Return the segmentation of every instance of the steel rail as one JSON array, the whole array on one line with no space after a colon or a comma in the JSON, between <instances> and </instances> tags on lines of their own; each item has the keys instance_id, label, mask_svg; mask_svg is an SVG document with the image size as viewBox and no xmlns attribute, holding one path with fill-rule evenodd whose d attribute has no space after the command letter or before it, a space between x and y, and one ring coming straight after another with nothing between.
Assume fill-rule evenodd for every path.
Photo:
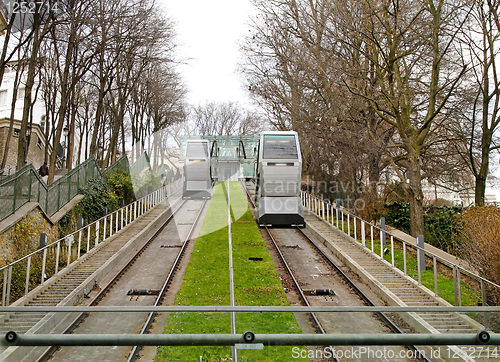
<instances>
[{"instance_id":1,"label":"steel rail","mask_svg":"<svg viewBox=\"0 0 500 362\"><path fill-rule=\"evenodd\" d=\"M375 303L358 287L354 281L345 274L341 269L324 251L320 249L316 243L299 228L295 228L309 243L315 250L341 277L355 292L368 306L375 306ZM389 329L395 333L400 334L405 334L389 317L382 312L375 312L375 313ZM405 347L415 352L416 355L421 356L417 359L427 362L430 362L425 353L423 353L417 346L413 345L405 345Z\"/></svg>"},{"instance_id":2,"label":"steel rail","mask_svg":"<svg viewBox=\"0 0 500 362\"><path fill-rule=\"evenodd\" d=\"M158 306L162 301L165 295L177 269L184 254L184 253L198 223L202 213L206 205L207 201L205 199L187 236L184 241L180 250L167 276L153 305L154 306ZM150 327L153 320L157 313L155 312L150 312L144 324L139 333L139 335L144 335ZM127 361L128 362L135 360L136 356L139 346L133 346L132 350L129 354Z\"/></svg>"},{"instance_id":3,"label":"steel rail","mask_svg":"<svg viewBox=\"0 0 500 362\"><path fill-rule=\"evenodd\" d=\"M286 270L287 274L289 275L296 290L302 302L306 307L310 307L310 304L293 272L286 261L283 255L269 229L267 226L263 226L266 232L274 247L280 261ZM326 333L323 327L318 319L314 313L308 312L317 329L321 334L325 335ZM243 187L246 193L248 198L252 204L252 205L255 210L255 204L250 194L243 183ZM336 356L332 356L334 361L340 361Z\"/></svg>"},{"instance_id":4,"label":"steel rail","mask_svg":"<svg viewBox=\"0 0 500 362\"><path fill-rule=\"evenodd\" d=\"M103 286L96 296L89 301L89 306L96 306L99 302L124 274L135 262L142 253L147 249L154 239L156 239L163 230L171 221L180 209L185 205L186 201L183 200L181 204L175 209L155 232L124 266L115 274L105 286ZM63 334L71 333L80 324L88 317L89 313L87 312L83 312L76 317L67 328L63 330ZM44 351L43 354L36 361L47 361L57 349L58 346L53 346ZM182 199L178 199L174 202L176 203Z\"/></svg>"},{"instance_id":5,"label":"steel rail","mask_svg":"<svg viewBox=\"0 0 500 362\"><path fill-rule=\"evenodd\" d=\"M266 225L264 228L267 234L272 242L274 247L281 262L286 270L286 271L291 278L295 288L296 289L303 304L310 308L310 304L308 301L293 272L286 261L274 238L271 233L268 227ZM309 313L311 316L319 331L323 334L325 334L324 330L314 313ZM247 188L243 185L246 192L248 198L252 204L255 209L255 205L256 206Z\"/></svg>"},{"instance_id":6,"label":"steel rail","mask_svg":"<svg viewBox=\"0 0 500 362\"><path fill-rule=\"evenodd\" d=\"M304 237L322 257L326 260L328 264L336 270L342 279L346 281L350 287L354 290L364 303L370 306L376 306L365 293L361 291L353 281L323 252L312 239L307 236L298 226L296 229L300 235ZM264 227L274 245L279 257L288 273L291 277L294 285L298 291L301 299L309 306L307 299L288 265L284 259L284 257L267 227ZM387 317L384 313L376 312L376 314L389 329L395 333L404 334L404 332ZM419 348L413 345L406 345L405 347L415 352L420 356L419 360L426 362L430 361L421 351ZM314 313L312 315L314 320L320 328L322 334L326 334L321 326ZM255 208L255 204L250 196L248 189L244 187L245 190L249 199Z\"/></svg>"}]
</instances>

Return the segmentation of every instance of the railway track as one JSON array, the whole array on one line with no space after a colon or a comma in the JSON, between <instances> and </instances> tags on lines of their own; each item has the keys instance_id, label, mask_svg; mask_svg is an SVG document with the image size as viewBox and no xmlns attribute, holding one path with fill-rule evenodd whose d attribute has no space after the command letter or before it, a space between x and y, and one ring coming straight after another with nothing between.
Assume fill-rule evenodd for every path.
<instances>
[{"instance_id":1,"label":"railway track","mask_svg":"<svg viewBox=\"0 0 500 362\"><path fill-rule=\"evenodd\" d=\"M167 293L202 213L207 202L193 201L182 202L161 226L142 247L137 250L131 260L118 271L88 303L88 305L128 305L156 306L161 304ZM82 315L65 333L93 333L107 331L111 333L118 333L132 332L142 334L147 333L154 322L156 315L152 313L138 313L133 315L127 314L121 315L102 313ZM54 347L48 350L43 359L53 361L80 360L122 360L133 361L139 357L139 347L131 347L110 348L102 347L82 350L82 347L65 347L56 351ZM172 222L176 216L181 214L181 222Z\"/></svg>"},{"instance_id":2,"label":"railway track","mask_svg":"<svg viewBox=\"0 0 500 362\"><path fill-rule=\"evenodd\" d=\"M304 306L317 305L330 305L339 301L338 295L345 298L345 302L371 306L376 305L371 299L337 264L316 242L299 228L285 229L270 229L266 227L263 230L272 244L285 271L289 275L289 279L301 302ZM377 313L371 316L357 316L361 319L365 318L377 320L368 322L354 321L345 326L350 329L343 331L337 327L344 324L335 317L332 322L331 318L311 313L310 317L311 323L316 331L323 334L327 333L352 332L356 325L362 324L381 332L387 329L393 333L404 333L402 329L383 313ZM415 346L405 346L411 353L406 353L400 348L394 346L393 355L398 356L413 356L410 358L403 358L398 360L411 360L430 361L426 357L430 352L424 352ZM249 201L255 205L247 187L244 187ZM335 349L339 352L339 356L345 355L345 348L340 347ZM308 274L318 276L313 278L301 277ZM306 261L304 255L315 256ZM334 354L332 360L341 361ZM352 316L342 315L349 320ZM352 300L353 293L358 300ZM348 288L347 292L340 290ZM308 287L305 291L303 285ZM292 270L297 269L298 273Z\"/></svg>"},{"instance_id":3,"label":"railway track","mask_svg":"<svg viewBox=\"0 0 500 362\"><path fill-rule=\"evenodd\" d=\"M107 241L101 244L99 248L86 256L77 264L56 280L33 292L31 298L24 304L28 306L43 306L72 305L84 299L93 289L98 290L100 287L95 279L100 269L112 260L116 260L119 253L130 241L133 235L144 235L144 230L151 226L160 215L169 212L169 205L165 202L148 212L120 231ZM50 327L58 332L66 328L67 323L73 323L67 318L54 318L58 315L43 313L11 313L2 317L0 332L5 333L9 330L14 330L19 333L27 333L47 332ZM41 354L40 349L33 349L33 351L24 353L37 356ZM1 358L9 358L10 354Z\"/></svg>"}]
</instances>

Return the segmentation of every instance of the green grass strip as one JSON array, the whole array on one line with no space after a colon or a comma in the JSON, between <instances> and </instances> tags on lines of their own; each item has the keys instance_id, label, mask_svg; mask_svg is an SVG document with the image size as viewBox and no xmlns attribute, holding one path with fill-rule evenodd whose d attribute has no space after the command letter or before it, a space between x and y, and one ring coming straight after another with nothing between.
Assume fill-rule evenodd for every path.
<instances>
[{"instance_id":1,"label":"green grass strip","mask_svg":"<svg viewBox=\"0 0 500 362\"><path fill-rule=\"evenodd\" d=\"M226 183L218 183L203 223L201 235L196 241L181 287L176 296L175 305L199 306L204 305L230 305L229 288L227 205L227 194ZM236 305L289 305L276 271L264 241L248 207L246 199L238 182L230 182L231 213L233 221L232 226L233 258ZM230 315L226 313L172 313L163 333L230 333ZM302 333L292 313L241 313L236 316L237 333L242 333L248 330L258 333ZM231 347L159 347L155 361L229 361L231 357ZM292 354L292 347L276 347L270 346L261 351L245 350L238 350L239 361L289 361ZM262 261L251 261L249 258L262 258Z\"/></svg>"}]
</instances>

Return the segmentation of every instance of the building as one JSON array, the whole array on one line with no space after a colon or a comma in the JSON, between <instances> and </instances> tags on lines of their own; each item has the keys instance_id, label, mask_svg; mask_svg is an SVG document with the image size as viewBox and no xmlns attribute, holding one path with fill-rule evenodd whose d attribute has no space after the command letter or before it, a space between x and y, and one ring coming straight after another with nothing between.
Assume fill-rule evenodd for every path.
<instances>
[{"instance_id":1,"label":"building","mask_svg":"<svg viewBox=\"0 0 500 362\"><path fill-rule=\"evenodd\" d=\"M27 163L32 163L37 170L44 162L44 158L45 148L48 147L50 152L51 147L47 145L42 128L37 124L33 124L33 127L23 136L29 138L29 145ZM9 151L6 166L4 170L0 170L1 176L6 176L16 171L17 155L18 141L21 136L20 131L21 125L20 121L14 120L14 129L9 146ZM4 118L0 120L0 157L3 157L5 145L8 135L10 123L10 119Z\"/></svg>"},{"instance_id":2,"label":"building","mask_svg":"<svg viewBox=\"0 0 500 362\"><path fill-rule=\"evenodd\" d=\"M19 137L23 136L29 138L29 146L27 159L27 163L32 163L35 168L40 167L44 161L44 154L47 143L44 135L45 125L45 104L39 98L35 100L33 107L32 121L33 127L24 135L20 135L21 121L23 116L23 112L25 89L25 80L26 74L21 80L20 84L16 93L16 102L14 112L14 131L9 146L9 150L7 162L2 174L7 175L16 169L17 161L17 150ZM4 148L9 129L13 97L14 97L14 85L17 61L13 61L7 65L2 82L0 85L0 159L3 158ZM34 90L38 86L35 79Z\"/></svg>"}]
</instances>

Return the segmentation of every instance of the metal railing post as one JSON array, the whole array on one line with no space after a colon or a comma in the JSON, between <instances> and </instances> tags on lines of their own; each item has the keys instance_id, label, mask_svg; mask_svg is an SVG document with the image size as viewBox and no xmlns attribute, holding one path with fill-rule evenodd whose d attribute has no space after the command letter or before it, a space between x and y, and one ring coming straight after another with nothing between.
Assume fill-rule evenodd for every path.
<instances>
[{"instance_id":1,"label":"metal railing post","mask_svg":"<svg viewBox=\"0 0 500 362\"><path fill-rule=\"evenodd\" d=\"M419 251L417 247L417 263L418 281L418 285L421 285L421 253L420 255Z\"/></svg>"},{"instance_id":2,"label":"metal railing post","mask_svg":"<svg viewBox=\"0 0 500 362\"><path fill-rule=\"evenodd\" d=\"M44 248L43 252L42 263L41 280L41 284L43 284L45 280L46 261L47 259L47 248Z\"/></svg>"},{"instance_id":3,"label":"metal railing post","mask_svg":"<svg viewBox=\"0 0 500 362\"><path fill-rule=\"evenodd\" d=\"M453 265L453 278L454 290L454 294L455 306L458 306L458 302L457 287L457 274L456 265Z\"/></svg>"},{"instance_id":4,"label":"metal railing post","mask_svg":"<svg viewBox=\"0 0 500 362\"><path fill-rule=\"evenodd\" d=\"M100 224L100 220L97 220L95 228L95 247L97 247L99 243L99 234Z\"/></svg>"},{"instance_id":5,"label":"metal railing post","mask_svg":"<svg viewBox=\"0 0 500 362\"><path fill-rule=\"evenodd\" d=\"M406 254L406 243L407 242L403 241L403 257L404 271L404 275L407 275L407 271Z\"/></svg>"},{"instance_id":6,"label":"metal railing post","mask_svg":"<svg viewBox=\"0 0 500 362\"><path fill-rule=\"evenodd\" d=\"M25 296L28 294L29 290L29 281L30 277L31 261L31 254L27 259L26 277L25 290Z\"/></svg>"},{"instance_id":7,"label":"metal railing post","mask_svg":"<svg viewBox=\"0 0 500 362\"><path fill-rule=\"evenodd\" d=\"M107 228L107 220L108 216L106 215L104 218L103 233L103 242L106 238Z\"/></svg>"},{"instance_id":8,"label":"metal railing post","mask_svg":"<svg viewBox=\"0 0 500 362\"><path fill-rule=\"evenodd\" d=\"M110 237L113 236L113 213L111 213L110 216Z\"/></svg>"},{"instance_id":9,"label":"metal railing post","mask_svg":"<svg viewBox=\"0 0 500 362\"><path fill-rule=\"evenodd\" d=\"M87 253L89 253L90 249L90 239L91 225L90 223L87 227Z\"/></svg>"},{"instance_id":10,"label":"metal railing post","mask_svg":"<svg viewBox=\"0 0 500 362\"><path fill-rule=\"evenodd\" d=\"M461 287L461 274L460 269L461 268L457 267L457 282L458 296L458 300L459 306L462 306L462 302Z\"/></svg>"},{"instance_id":11,"label":"metal railing post","mask_svg":"<svg viewBox=\"0 0 500 362\"><path fill-rule=\"evenodd\" d=\"M373 226L374 225L370 224L371 234L371 250L374 254L374 231Z\"/></svg>"},{"instance_id":12,"label":"metal railing post","mask_svg":"<svg viewBox=\"0 0 500 362\"><path fill-rule=\"evenodd\" d=\"M3 307L6 306L6 298L7 285L8 273L8 269L6 268L3 273L3 277L2 296L2 305Z\"/></svg>"},{"instance_id":13,"label":"metal railing post","mask_svg":"<svg viewBox=\"0 0 500 362\"><path fill-rule=\"evenodd\" d=\"M395 263L394 246L394 239L392 234L391 236L391 263L393 267L395 267Z\"/></svg>"},{"instance_id":14,"label":"metal railing post","mask_svg":"<svg viewBox=\"0 0 500 362\"><path fill-rule=\"evenodd\" d=\"M363 247L366 247L365 234L365 224L364 220L361 220L361 233L362 243Z\"/></svg>"},{"instance_id":15,"label":"metal railing post","mask_svg":"<svg viewBox=\"0 0 500 362\"><path fill-rule=\"evenodd\" d=\"M66 237L67 243L68 243L67 254L67 267L69 266L71 262L71 258L72 242L72 238L68 237Z\"/></svg>"},{"instance_id":16,"label":"metal railing post","mask_svg":"<svg viewBox=\"0 0 500 362\"><path fill-rule=\"evenodd\" d=\"M77 255L77 259L79 259L81 254L81 248L82 234L82 230L80 227L78 238L78 246Z\"/></svg>"},{"instance_id":17,"label":"metal railing post","mask_svg":"<svg viewBox=\"0 0 500 362\"><path fill-rule=\"evenodd\" d=\"M434 293L437 298L438 295L438 287L437 270L437 260L435 254L433 257L433 263L434 281Z\"/></svg>"},{"instance_id":18,"label":"metal railing post","mask_svg":"<svg viewBox=\"0 0 500 362\"><path fill-rule=\"evenodd\" d=\"M332 227L334 223L334 205L335 204L331 203L331 223Z\"/></svg>"},{"instance_id":19,"label":"metal railing post","mask_svg":"<svg viewBox=\"0 0 500 362\"><path fill-rule=\"evenodd\" d=\"M419 256L419 260L418 258L420 269L425 271L426 270L425 259L425 251L424 249L425 245L424 240L424 236L422 235L418 235L416 240L417 242L417 252Z\"/></svg>"},{"instance_id":20,"label":"metal railing post","mask_svg":"<svg viewBox=\"0 0 500 362\"><path fill-rule=\"evenodd\" d=\"M11 263L8 268L7 282L6 301L6 306L10 305L10 294L11 290L12 272L13 267Z\"/></svg>"},{"instance_id":21,"label":"metal railing post","mask_svg":"<svg viewBox=\"0 0 500 362\"><path fill-rule=\"evenodd\" d=\"M340 210L336 205L336 226L338 230L339 228L339 221L340 217L339 216Z\"/></svg>"},{"instance_id":22,"label":"metal railing post","mask_svg":"<svg viewBox=\"0 0 500 362\"><path fill-rule=\"evenodd\" d=\"M60 248L60 242L61 241L57 242L56 255L55 267L55 271L54 274L57 274L59 269L59 264Z\"/></svg>"},{"instance_id":23,"label":"metal railing post","mask_svg":"<svg viewBox=\"0 0 500 362\"><path fill-rule=\"evenodd\" d=\"M381 217L380 220L380 241L382 249L386 244L386 238L385 217Z\"/></svg>"}]
</instances>

